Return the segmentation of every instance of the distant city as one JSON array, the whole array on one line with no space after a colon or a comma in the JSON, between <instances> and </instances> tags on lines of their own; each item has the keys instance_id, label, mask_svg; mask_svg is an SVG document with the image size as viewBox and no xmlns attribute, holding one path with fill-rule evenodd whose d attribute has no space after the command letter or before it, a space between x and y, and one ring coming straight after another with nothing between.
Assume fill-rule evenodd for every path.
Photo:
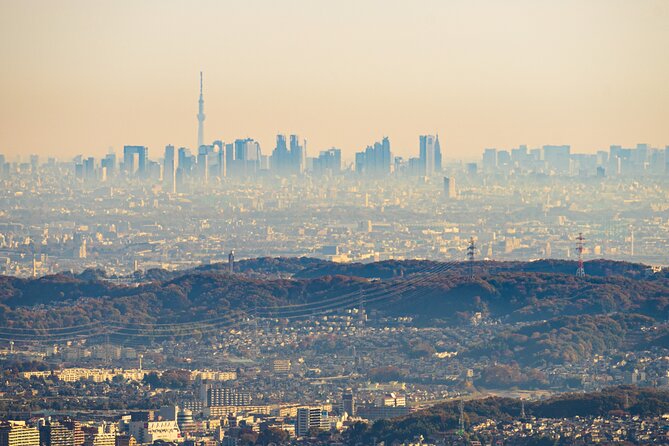
<instances>
[{"instance_id":1,"label":"distant city","mask_svg":"<svg viewBox=\"0 0 669 446\"><path fill-rule=\"evenodd\" d=\"M418 135L416 158L394 157L388 136L372 143L346 164L338 147L310 156L304 137L279 134L269 156L253 138L205 143L202 79L197 118L197 150L169 145L153 159L147 146L129 145L100 159L82 155L66 161L32 155L12 162L0 156L0 274L5 286L0 294L0 357L10 376L0 387L0 393L22 395L0 401L0 410L10 421L0 423L0 446L132 446L136 444L211 446L251 444L383 444L377 436L403 440L402 445L523 444L541 437L586 443L594 441L660 442L669 424L659 409L644 406L645 399L668 399L669 376L664 340L669 329L663 297L667 288L666 242L669 238L669 148L611 146L609 151L576 155L567 144L483 150L480 162L446 161L440 134ZM605 398L611 412L603 427L595 409L575 418L580 402L553 395L574 390L591 392L589 399ZM436 406L450 414L439 423L421 418ZM418 424L405 430L392 424L399 416ZM555 404L571 405L567 415L552 410ZM476 400L487 395L516 398L496 400Z\"/></svg>"},{"instance_id":2,"label":"distant city","mask_svg":"<svg viewBox=\"0 0 669 446\"><path fill-rule=\"evenodd\" d=\"M81 155L65 161L31 155L28 160L10 161L0 154L0 273L34 277L59 271L101 268L121 276L152 268L176 269L225 260L233 249L239 258L266 256L312 256L340 262L364 262L392 259L464 260L470 237L476 239L478 259L529 260L540 258L576 258L576 238L580 232L586 238L582 253L586 257L641 261L653 266L666 265L665 241L669 238L669 213L666 186L669 181L669 147L662 149L640 144L633 148L617 146L592 154L573 154L568 145L546 145L538 148L484 149L480 163L445 162L439 134L418 136L417 156L409 159L394 156L387 136L356 153L353 165L344 163L340 149L331 148L309 157L306 140L296 135L278 134L271 155L264 155L259 143L251 138L205 143L203 90L198 100L198 153L184 147L166 146L160 159L151 158L148 146L126 145L121 160L113 152L100 159Z\"/></svg>"}]
</instances>

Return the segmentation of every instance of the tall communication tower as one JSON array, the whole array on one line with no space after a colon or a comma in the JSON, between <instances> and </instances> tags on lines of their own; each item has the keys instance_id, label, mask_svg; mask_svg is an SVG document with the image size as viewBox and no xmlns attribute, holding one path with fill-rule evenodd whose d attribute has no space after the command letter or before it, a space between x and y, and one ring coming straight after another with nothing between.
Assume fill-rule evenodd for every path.
<instances>
[{"instance_id":1,"label":"tall communication tower","mask_svg":"<svg viewBox=\"0 0 669 446\"><path fill-rule=\"evenodd\" d=\"M206 117L204 113L203 85L203 75L200 71L200 94L198 104L198 112L197 116L198 122L198 148L204 144L204 122Z\"/></svg>"},{"instance_id":2,"label":"tall communication tower","mask_svg":"<svg viewBox=\"0 0 669 446\"><path fill-rule=\"evenodd\" d=\"M467 250L467 258L469 266L469 278L473 280L474 278L474 263L476 251L476 247L474 237L471 237L469 243Z\"/></svg>"},{"instance_id":3,"label":"tall communication tower","mask_svg":"<svg viewBox=\"0 0 669 446\"><path fill-rule=\"evenodd\" d=\"M583 260L584 244L585 239L581 233L579 233L576 239L577 241L577 245L576 249L578 256L578 268L576 274L577 277L584 277L585 275L584 264Z\"/></svg>"}]
</instances>

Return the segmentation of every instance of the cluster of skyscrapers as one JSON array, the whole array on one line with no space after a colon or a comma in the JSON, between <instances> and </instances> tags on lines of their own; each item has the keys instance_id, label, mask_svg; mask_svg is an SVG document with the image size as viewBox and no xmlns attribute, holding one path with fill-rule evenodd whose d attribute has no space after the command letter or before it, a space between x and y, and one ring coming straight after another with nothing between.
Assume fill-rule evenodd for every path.
<instances>
[{"instance_id":1,"label":"cluster of skyscrapers","mask_svg":"<svg viewBox=\"0 0 669 446\"><path fill-rule=\"evenodd\" d=\"M334 176L345 170L360 178L383 178L391 173L409 177L431 177L441 175L444 166L439 135L419 135L419 156L406 159L393 155L389 138L385 137L356 153L353 166L343 169L341 150L333 148L320 152L315 158L307 155L307 142L296 135L277 134L275 146L270 155L264 155L258 142L251 138L237 139L228 143L221 140L205 143L204 123L205 119L202 75L201 73L197 116L198 126L196 151L183 147L166 146L162 160L150 160L148 147L136 145L124 145L122 160L118 161L113 153L106 155L98 164L95 158L78 156L73 159L75 178L85 181L103 181L114 178L137 179L161 182L167 191L175 192L184 184L206 184L211 180L217 181L225 177L238 178L254 178L264 176L282 177L295 175ZM481 163L470 163L465 166L466 174L474 174L481 170L485 174L536 173L554 175L607 176L669 173L669 149L652 148L647 144L639 144L634 148L612 145L609 151L599 151L595 154L574 154L569 145L547 145L531 149L524 145L509 150L485 149ZM39 163L38 156L31 156L30 164L18 166L19 171L36 171ZM444 186L449 196L454 194L454 178L444 178ZM0 154L0 175L9 173L11 166Z\"/></svg>"},{"instance_id":2,"label":"cluster of skyscrapers","mask_svg":"<svg viewBox=\"0 0 669 446\"><path fill-rule=\"evenodd\" d=\"M481 165L484 173L540 173L562 175L595 176L601 177L608 176L660 175L669 174L669 145L663 149L651 147L647 144L637 144L634 148L626 148L619 145L611 145L608 151L598 151L594 154L572 153L570 145L545 145L541 147L530 149L525 145L509 150L500 150L493 148L484 149ZM478 167L473 162L469 167L470 172Z\"/></svg>"}]
</instances>

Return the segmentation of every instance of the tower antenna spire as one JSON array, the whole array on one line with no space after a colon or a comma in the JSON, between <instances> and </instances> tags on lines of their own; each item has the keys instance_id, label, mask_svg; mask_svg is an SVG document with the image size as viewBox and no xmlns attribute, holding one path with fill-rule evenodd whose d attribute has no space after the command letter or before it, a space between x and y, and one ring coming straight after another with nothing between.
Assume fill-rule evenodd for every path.
<instances>
[{"instance_id":1,"label":"tower antenna spire","mask_svg":"<svg viewBox=\"0 0 669 446\"><path fill-rule=\"evenodd\" d=\"M197 116L198 124L198 135L197 148L199 149L204 143L204 122L206 117L204 113L203 85L203 73L204 72L200 71L200 94L198 104L198 112Z\"/></svg>"}]
</instances>

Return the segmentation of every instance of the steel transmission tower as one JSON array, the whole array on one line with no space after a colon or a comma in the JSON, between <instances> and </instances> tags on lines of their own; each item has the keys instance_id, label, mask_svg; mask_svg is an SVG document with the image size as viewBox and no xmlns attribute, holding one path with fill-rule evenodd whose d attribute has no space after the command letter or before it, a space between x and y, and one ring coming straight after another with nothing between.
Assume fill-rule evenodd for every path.
<instances>
[{"instance_id":1,"label":"steel transmission tower","mask_svg":"<svg viewBox=\"0 0 669 446\"><path fill-rule=\"evenodd\" d=\"M474 263L476 251L476 246L475 241L473 237L471 237L469 243L467 250L467 256L469 273L469 277L472 281L474 278Z\"/></svg>"},{"instance_id":2,"label":"steel transmission tower","mask_svg":"<svg viewBox=\"0 0 669 446\"><path fill-rule=\"evenodd\" d=\"M576 274L577 277L585 277L584 263L583 261L584 243L585 239L581 233L579 233L576 239L577 241L577 246L576 248L578 256L578 268Z\"/></svg>"}]
</instances>

